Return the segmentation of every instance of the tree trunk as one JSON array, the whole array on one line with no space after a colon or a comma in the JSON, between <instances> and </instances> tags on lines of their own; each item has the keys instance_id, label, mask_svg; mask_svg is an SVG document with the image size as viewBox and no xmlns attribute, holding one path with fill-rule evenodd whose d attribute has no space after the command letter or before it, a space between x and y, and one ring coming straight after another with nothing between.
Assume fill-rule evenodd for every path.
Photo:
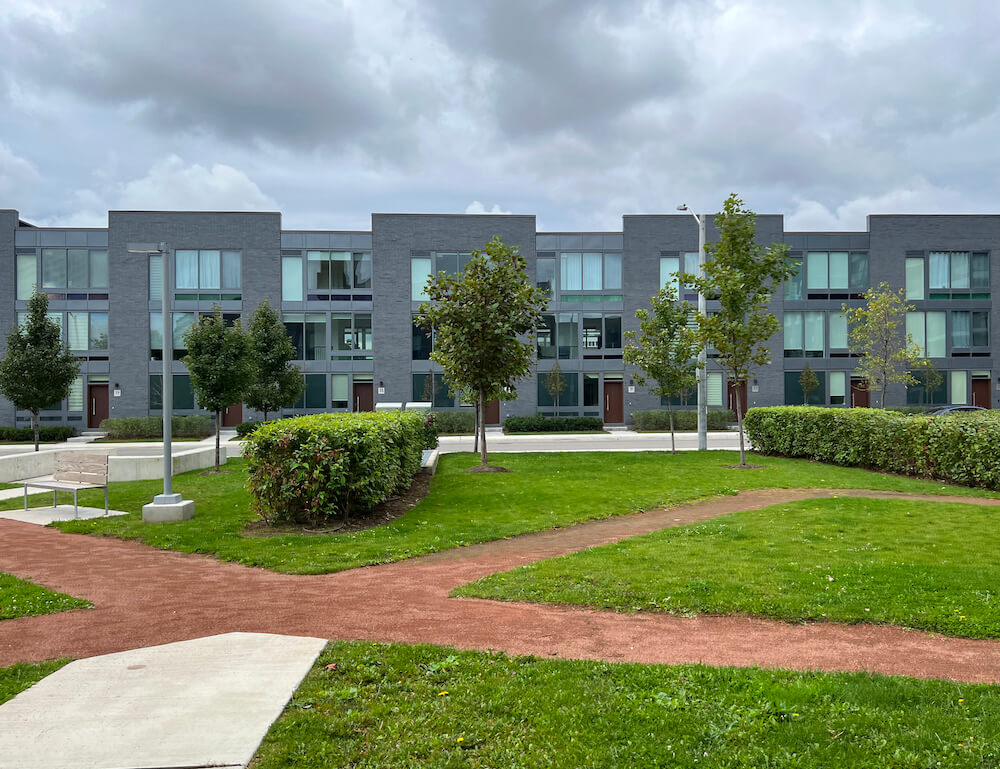
<instances>
[{"instance_id":1,"label":"tree trunk","mask_svg":"<svg viewBox=\"0 0 1000 769\"><path fill-rule=\"evenodd\" d=\"M736 411L738 424L740 443L740 467L746 467L745 450L744 440L743 421L742 407L740 395L740 390L737 382L736 397Z\"/></svg>"},{"instance_id":2,"label":"tree trunk","mask_svg":"<svg viewBox=\"0 0 1000 769\"><path fill-rule=\"evenodd\" d=\"M478 453L479 449L479 433L481 416L480 415L480 404L478 398L475 405L474 445L474 453Z\"/></svg>"},{"instance_id":3,"label":"tree trunk","mask_svg":"<svg viewBox=\"0 0 1000 769\"><path fill-rule=\"evenodd\" d=\"M33 430L34 442L34 451L39 452L39 439L40 435L39 418L39 414L37 410L31 410L31 421Z\"/></svg>"},{"instance_id":4,"label":"tree trunk","mask_svg":"<svg viewBox=\"0 0 1000 769\"><path fill-rule=\"evenodd\" d=\"M215 471L219 473L220 467L220 435L221 415L221 411L216 411L215 450Z\"/></svg>"},{"instance_id":5,"label":"tree trunk","mask_svg":"<svg viewBox=\"0 0 1000 769\"><path fill-rule=\"evenodd\" d=\"M481 441L480 444L480 450L481 466L485 467L487 464L487 450L485 432L485 421L484 416L486 403L485 398L485 390L480 390L479 397L479 409L480 415L479 420L479 428Z\"/></svg>"},{"instance_id":6,"label":"tree trunk","mask_svg":"<svg viewBox=\"0 0 1000 769\"><path fill-rule=\"evenodd\" d=\"M881 390L881 394L880 407L881 409L885 409L885 396L887 385L886 379L883 379Z\"/></svg>"},{"instance_id":7,"label":"tree trunk","mask_svg":"<svg viewBox=\"0 0 1000 769\"><path fill-rule=\"evenodd\" d=\"M676 455L675 439L674 420L673 416L672 405L668 399L668 412L671 435L671 453Z\"/></svg>"},{"instance_id":8,"label":"tree trunk","mask_svg":"<svg viewBox=\"0 0 1000 769\"><path fill-rule=\"evenodd\" d=\"M263 412L263 417L264 417L263 421L266 422L268 421L268 414L269 412L265 409Z\"/></svg>"}]
</instances>

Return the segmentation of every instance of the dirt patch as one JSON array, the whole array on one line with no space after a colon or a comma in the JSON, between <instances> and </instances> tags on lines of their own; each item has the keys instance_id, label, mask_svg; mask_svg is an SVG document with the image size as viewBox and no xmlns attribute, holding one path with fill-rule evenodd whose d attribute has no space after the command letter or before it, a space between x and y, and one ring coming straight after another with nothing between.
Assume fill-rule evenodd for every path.
<instances>
[{"instance_id":1,"label":"dirt patch","mask_svg":"<svg viewBox=\"0 0 1000 769\"><path fill-rule=\"evenodd\" d=\"M759 465L747 464L749 465L725 465L724 467L727 469L741 469L745 470L750 469L765 469L765 466Z\"/></svg>"},{"instance_id":2,"label":"dirt patch","mask_svg":"<svg viewBox=\"0 0 1000 769\"><path fill-rule=\"evenodd\" d=\"M418 472L408 490L402 495L391 498L380 504L368 514L353 516L348 521L332 520L325 526L304 526L297 524L287 524L269 525L261 520L251 522L244 528L242 535L252 537L274 537L291 535L318 536L328 536L355 532L375 528L389 523L405 514L424 498L428 493L432 475Z\"/></svg>"},{"instance_id":3,"label":"dirt patch","mask_svg":"<svg viewBox=\"0 0 1000 769\"><path fill-rule=\"evenodd\" d=\"M513 472L509 469L501 466L491 465L482 466L481 464L473 467L468 468L465 472L470 473L506 473Z\"/></svg>"},{"instance_id":4,"label":"dirt patch","mask_svg":"<svg viewBox=\"0 0 1000 769\"><path fill-rule=\"evenodd\" d=\"M217 475L232 474L232 471L228 470L221 470L210 470L204 471L199 475L204 476L210 476Z\"/></svg>"}]
</instances>

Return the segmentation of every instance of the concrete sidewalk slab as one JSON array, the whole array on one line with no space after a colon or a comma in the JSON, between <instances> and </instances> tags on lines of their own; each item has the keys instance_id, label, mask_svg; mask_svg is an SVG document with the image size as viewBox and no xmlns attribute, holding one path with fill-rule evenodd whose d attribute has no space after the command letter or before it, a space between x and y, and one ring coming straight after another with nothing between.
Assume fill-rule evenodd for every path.
<instances>
[{"instance_id":1,"label":"concrete sidewalk slab","mask_svg":"<svg viewBox=\"0 0 1000 769\"><path fill-rule=\"evenodd\" d=\"M105 508L98 508L79 506L75 514L74 507L70 505L60 505L56 507L32 507L27 510L19 509L0 511L0 518L35 524L44 526L55 521L65 521L77 519L85 519L105 517ZM106 516L122 516L128 513L109 509Z\"/></svg>"},{"instance_id":2,"label":"concrete sidewalk slab","mask_svg":"<svg viewBox=\"0 0 1000 769\"><path fill-rule=\"evenodd\" d=\"M253 633L231 633L74 661L0 707L0 769L171 769L209 767L246 767L271 724L279 715L326 643L325 639Z\"/></svg>"}]
</instances>

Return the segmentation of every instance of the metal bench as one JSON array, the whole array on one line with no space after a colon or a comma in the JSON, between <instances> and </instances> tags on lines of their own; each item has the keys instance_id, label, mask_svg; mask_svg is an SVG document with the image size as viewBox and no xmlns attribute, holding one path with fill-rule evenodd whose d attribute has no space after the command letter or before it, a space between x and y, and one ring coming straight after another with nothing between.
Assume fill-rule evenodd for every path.
<instances>
[{"instance_id":1,"label":"metal bench","mask_svg":"<svg viewBox=\"0 0 1000 769\"><path fill-rule=\"evenodd\" d=\"M28 511L28 487L49 489L53 490L53 507L57 507L57 492L62 491L72 491L74 498L74 518L78 518L78 507L77 494L80 489L104 488L105 508L105 515L108 515L108 456L104 454L70 451L56 453L54 470L52 480L30 480L24 482L24 509Z\"/></svg>"}]
</instances>

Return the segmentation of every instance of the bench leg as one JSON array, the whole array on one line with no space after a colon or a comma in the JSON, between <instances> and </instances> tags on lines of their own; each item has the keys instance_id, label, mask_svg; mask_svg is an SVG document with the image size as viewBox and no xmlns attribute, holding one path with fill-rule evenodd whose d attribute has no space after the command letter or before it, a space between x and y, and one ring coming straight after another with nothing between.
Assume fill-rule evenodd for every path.
<instances>
[{"instance_id":1,"label":"bench leg","mask_svg":"<svg viewBox=\"0 0 1000 769\"><path fill-rule=\"evenodd\" d=\"M74 519L78 519L78 498L77 500L78 490L76 489L73 490L74 498Z\"/></svg>"},{"instance_id":2,"label":"bench leg","mask_svg":"<svg viewBox=\"0 0 1000 769\"><path fill-rule=\"evenodd\" d=\"M53 508L57 508L57 491L53 489Z\"/></svg>"},{"instance_id":3,"label":"bench leg","mask_svg":"<svg viewBox=\"0 0 1000 769\"><path fill-rule=\"evenodd\" d=\"M104 489L105 503L105 516L109 515L108 489L106 484Z\"/></svg>"},{"instance_id":4,"label":"bench leg","mask_svg":"<svg viewBox=\"0 0 1000 769\"><path fill-rule=\"evenodd\" d=\"M24 486L24 510L27 511L28 507L28 488L26 483Z\"/></svg>"}]
</instances>

